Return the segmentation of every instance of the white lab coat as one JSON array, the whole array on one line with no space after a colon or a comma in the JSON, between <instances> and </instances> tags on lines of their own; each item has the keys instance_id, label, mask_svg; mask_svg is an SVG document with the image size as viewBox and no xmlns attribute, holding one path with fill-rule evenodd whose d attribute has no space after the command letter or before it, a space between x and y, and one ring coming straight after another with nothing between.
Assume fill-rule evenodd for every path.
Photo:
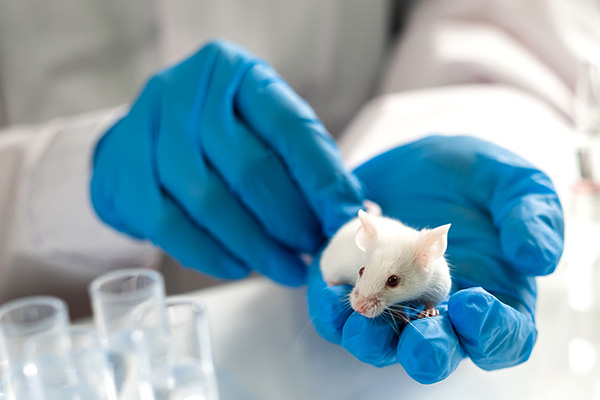
<instances>
[{"instance_id":1,"label":"white lab coat","mask_svg":"<svg viewBox=\"0 0 600 400\"><path fill-rule=\"evenodd\" d=\"M9 12L0 14L0 65L3 113L5 122L16 123L37 121L130 100L152 69L174 61L198 46L206 37L221 36L240 42L271 61L303 96L308 98L329 126L341 125L365 100L377 81L385 40L387 3L352 1L285 3L274 0L252 1L252 7L242 0L218 2L156 0L149 9L146 2L79 2L64 0L50 4L21 0L6 0ZM85 298L85 282L110 268L156 265L158 253L149 244L128 239L101 224L90 208L88 191L89 159L95 141L124 109L120 108L52 120L35 126L9 127L0 138L0 302L21 295L37 293L57 294L70 301L72 310ZM559 117L570 123L576 61L581 54L556 27L556 7L567 4L563 1L530 0L530 9L524 10L518 0L446 0L424 3L417 10L391 58L379 86L380 94L438 86L481 83L511 86L551 106ZM375 137L376 115L394 113L386 96L369 104L349 131L349 137L357 137L364 131ZM415 103L407 92L402 103L405 111L414 106L411 122L415 127L414 114L427 121L431 104L451 104L440 100L440 92L415 92ZM388 137L370 148L363 137L361 146L379 151L395 142ZM344 140L344 154L351 154L353 140ZM466 39L482 42L465 46ZM547 49L557 47L560 57ZM506 24L516 20L532 24ZM595 33L588 34L591 44L596 38ZM85 78L79 75L83 70L92 75ZM513 63L504 63L508 53ZM103 64L96 61L111 55ZM78 30L92 23L90 30Z\"/></svg>"}]
</instances>

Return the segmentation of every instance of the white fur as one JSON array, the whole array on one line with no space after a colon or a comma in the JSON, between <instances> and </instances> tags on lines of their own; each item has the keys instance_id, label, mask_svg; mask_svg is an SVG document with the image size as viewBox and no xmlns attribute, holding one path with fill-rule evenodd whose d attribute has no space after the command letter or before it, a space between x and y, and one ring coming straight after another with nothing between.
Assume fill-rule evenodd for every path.
<instances>
[{"instance_id":1,"label":"white fur","mask_svg":"<svg viewBox=\"0 0 600 400\"><path fill-rule=\"evenodd\" d=\"M355 218L344 225L337 231L323 252L320 261L320 266L323 278L329 285L340 284L348 284L355 285L359 269L363 265L365 257L365 253L358 248L355 242L355 235L361 225L359 218Z\"/></svg>"},{"instance_id":2,"label":"white fur","mask_svg":"<svg viewBox=\"0 0 600 400\"><path fill-rule=\"evenodd\" d=\"M330 285L345 283L356 285L350 297L352 307L356 309L362 307L364 316L375 317L390 305L410 301L420 302L431 308L443 301L450 291L451 281L448 265L443 256L446 249L448 225L429 230L418 231L409 227L394 219L375 215L366 216L375 228L375 233L370 229L363 229L361 234L361 220L356 218L347 223L336 233L323 253L320 265L324 280ZM399 276L401 283L395 287L386 286L388 278L393 275ZM359 249L356 242L369 244L365 253ZM358 271L364 266L363 276L358 279ZM369 231L372 237L360 237ZM361 214L363 221L365 216Z\"/></svg>"}]
</instances>

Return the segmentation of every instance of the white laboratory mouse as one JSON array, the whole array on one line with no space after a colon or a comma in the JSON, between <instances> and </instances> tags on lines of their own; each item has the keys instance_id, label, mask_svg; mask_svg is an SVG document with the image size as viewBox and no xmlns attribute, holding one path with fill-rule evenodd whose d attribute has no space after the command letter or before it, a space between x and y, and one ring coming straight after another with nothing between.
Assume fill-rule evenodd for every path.
<instances>
[{"instance_id":1,"label":"white laboratory mouse","mask_svg":"<svg viewBox=\"0 0 600 400\"><path fill-rule=\"evenodd\" d=\"M447 297L451 288L451 279L448 264L444 257L447 246L447 237L450 224L431 229L415 230L394 219L359 210L358 216L341 227L331 240L323 252L320 262L320 266L323 278L328 285L350 284L355 285L350 295L350 304L354 310L369 318L374 318L393 305L407 302L424 304L425 308L418 317L429 317L438 315L439 311L435 307Z\"/></svg>"}]
</instances>

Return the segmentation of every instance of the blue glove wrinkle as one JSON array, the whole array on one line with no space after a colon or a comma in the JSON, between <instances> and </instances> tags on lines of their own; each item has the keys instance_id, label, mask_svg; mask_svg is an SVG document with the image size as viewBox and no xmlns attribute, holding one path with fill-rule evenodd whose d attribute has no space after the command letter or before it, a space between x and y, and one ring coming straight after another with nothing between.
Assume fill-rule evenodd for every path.
<instances>
[{"instance_id":1,"label":"blue glove wrinkle","mask_svg":"<svg viewBox=\"0 0 600 400\"><path fill-rule=\"evenodd\" d=\"M535 316L537 293L537 284L534 277L529 277L530 282L529 286L522 288L518 299L501 293L488 291L492 295L497 298L500 302L509 306L525 316L535 323ZM483 289L487 291L485 288L481 288Z\"/></svg>"},{"instance_id":2,"label":"blue glove wrinkle","mask_svg":"<svg viewBox=\"0 0 600 400\"><path fill-rule=\"evenodd\" d=\"M448 310L448 314L463 346L475 364L486 370L492 370L516 365L525 361L529 358L537 337L537 331L531 317L517 311L511 307L502 303L481 288L470 288L458 292L450 298Z\"/></svg>"},{"instance_id":3,"label":"blue glove wrinkle","mask_svg":"<svg viewBox=\"0 0 600 400\"><path fill-rule=\"evenodd\" d=\"M239 92L242 81L247 74L262 61L254 59L230 59L229 54L224 52L216 61L217 65L208 90L208 98L202 113L201 123L195 130L199 141L198 148L204 149L206 160L232 191L236 193L248 212L258 220L273 240L278 241L287 246L305 252L314 252L322 242L321 230L317 220L297 186L289 177L289 172L271 146L267 146L261 138L244 124L234 106L235 93ZM224 131L219 135L215 135L219 130ZM289 229L290 225L300 229Z\"/></svg>"},{"instance_id":4,"label":"blue glove wrinkle","mask_svg":"<svg viewBox=\"0 0 600 400\"><path fill-rule=\"evenodd\" d=\"M90 186L91 203L101 220L121 232L138 239L147 238L155 229L152 223L152 218L143 218L138 223L137 219L140 214L147 212L151 215L160 215L161 210L160 191L152 187L147 187L143 184L144 180L156 182L157 177L151 163L149 154L153 153L153 143L137 129L134 138L128 137L127 132L130 127L132 118L140 118L144 128L152 132L156 131L156 118L146 118L144 107L156 110L156 103L149 99L147 94L156 92L154 82L149 82L145 87L139 97L138 104L134 105L125 116L115 123L103 136L97 143L93 156L93 164L94 170ZM130 203L128 196L139 196L147 201L139 205ZM130 168L135 168L138 174L133 173ZM135 140L139 141L138 145L134 144Z\"/></svg>"},{"instance_id":5,"label":"blue glove wrinkle","mask_svg":"<svg viewBox=\"0 0 600 400\"><path fill-rule=\"evenodd\" d=\"M318 300L309 304L309 315L318 332L327 340L337 344L341 344L343 328L347 320L353 312L352 308L349 305L347 300L344 300L352 289L352 287L347 285L339 285L331 287L323 287L317 295L313 294Z\"/></svg>"},{"instance_id":6,"label":"blue glove wrinkle","mask_svg":"<svg viewBox=\"0 0 600 400\"><path fill-rule=\"evenodd\" d=\"M166 252L175 256L182 265L199 270L216 277L224 279L239 279L247 276L252 271L242 261L232 254L207 232L202 228L193 223L193 219L185 213L184 209L176 204L176 200L166 195L164 205L164 213L159 219L159 224L155 234L150 239ZM193 248L197 251L189 251Z\"/></svg>"},{"instance_id":7,"label":"blue glove wrinkle","mask_svg":"<svg viewBox=\"0 0 600 400\"><path fill-rule=\"evenodd\" d=\"M399 219L404 223L416 229L433 227L432 220L441 225L453 221L449 218L455 210L459 210L478 220L482 220L481 215L482 205L475 203L471 198L461 195L459 188L463 183L448 172L448 166L441 167L428 159L433 157L429 153L434 144L430 137L390 150L375 157L356 168L353 172L364 184L366 198L373 200L381 206L385 214ZM441 136L434 136L431 138L448 139ZM452 213L447 210L448 205L452 207ZM405 161L416 159L420 162ZM421 201L413 201L417 197Z\"/></svg>"},{"instance_id":8,"label":"blue glove wrinkle","mask_svg":"<svg viewBox=\"0 0 600 400\"><path fill-rule=\"evenodd\" d=\"M304 195L311 209L321 223L323 234L328 237L332 236L342 224L351 219L362 205L363 194L358 180L346 171L335 143L325 128L305 101L298 96L268 65L260 64L250 70L242 83L236 98L236 106L241 116L263 141L269 143L285 163L296 184Z\"/></svg>"},{"instance_id":9,"label":"blue glove wrinkle","mask_svg":"<svg viewBox=\"0 0 600 400\"><path fill-rule=\"evenodd\" d=\"M410 377L423 384L431 384L442 380L449 376L458 366L465 356L465 352L461 346L450 321L445 313L441 313L439 317L420 319L412 322L404 328L397 347L397 358Z\"/></svg>"},{"instance_id":10,"label":"blue glove wrinkle","mask_svg":"<svg viewBox=\"0 0 600 400\"><path fill-rule=\"evenodd\" d=\"M497 228L502 232L502 224L510 220L506 215L506 208L514 202L525 206L530 196L546 195L551 207L535 214L546 214L546 221L551 221L547 229L550 233L550 241L557 244L546 248L539 246L521 246L521 250L516 254L511 252L511 243L503 244L508 250L506 257L520 270L529 275L547 274L554 270L562 253L563 217L559 201L551 181L546 175L518 156L506 150L480 139L461 136L449 137L431 136L416 142L409 147L423 151L422 157L432 164L431 178L437 180L444 175L445 179L441 182L435 182L438 192L447 190L451 193L461 193L465 198L458 203L466 204L483 211L489 210ZM522 265L518 264L525 254L536 262ZM530 243L538 243L536 236ZM455 188L450 188L446 183L450 183ZM505 237L512 236L509 231ZM538 253L543 248L543 254Z\"/></svg>"},{"instance_id":11,"label":"blue glove wrinkle","mask_svg":"<svg viewBox=\"0 0 600 400\"><path fill-rule=\"evenodd\" d=\"M103 179L109 170L118 169L118 158L111 163L101 157L103 148L111 131L115 130L114 126L99 140L94 151L93 160L93 164L95 171L92 177L90 188L90 196L92 205L100 219L105 223L123 233L139 238L139 236L129 232L120 219L114 203L114 198L108 195L112 190L112 186L114 182L107 179ZM105 174L98 173L101 169Z\"/></svg>"},{"instance_id":12,"label":"blue glove wrinkle","mask_svg":"<svg viewBox=\"0 0 600 400\"><path fill-rule=\"evenodd\" d=\"M469 254L467 249L463 247L456 250L450 260L456 259L460 261L460 271L451 269L451 274L453 282L453 286L459 289L481 286L487 291L505 299L509 299L513 300L509 304L517 303L521 305L518 309L532 315L535 311L535 305L537 293L537 286L534 278L518 274L512 273L510 268L507 268L502 261L494 256L484 257ZM503 268L489 268L490 265L494 266L503 264Z\"/></svg>"},{"instance_id":13,"label":"blue glove wrinkle","mask_svg":"<svg viewBox=\"0 0 600 400\"><path fill-rule=\"evenodd\" d=\"M562 222L562 209L555 195L528 195L523 201L507 212L506 218L500 221L500 236L503 252L518 268L521 272L530 275L546 275L553 272L558 264L564 247L564 226Z\"/></svg>"},{"instance_id":14,"label":"blue glove wrinkle","mask_svg":"<svg viewBox=\"0 0 600 400\"><path fill-rule=\"evenodd\" d=\"M243 260L246 264L251 266L258 271L278 282L292 286L304 284L306 272L305 267L296 255L269 240L251 216L243 211L242 207L237 202L223 186L215 184L212 189L212 193L207 193L206 200L199 201L196 211L195 219L202 218L203 225L209 227L222 244ZM287 265L288 269L282 269L280 265ZM213 207L208 207L214 202L219 202ZM237 226L236 230L231 230L230 226Z\"/></svg>"},{"instance_id":15,"label":"blue glove wrinkle","mask_svg":"<svg viewBox=\"0 0 600 400\"><path fill-rule=\"evenodd\" d=\"M392 326L393 321L380 317L372 319L365 317L355 312L348 317L343 327L342 342L342 346L361 361L379 367L387 366L397 362L396 349L399 340L396 332L396 328Z\"/></svg>"},{"instance_id":16,"label":"blue glove wrinkle","mask_svg":"<svg viewBox=\"0 0 600 400\"><path fill-rule=\"evenodd\" d=\"M487 165L489 173L480 173L480 177L493 176L496 184L488 187L492 190L489 194L480 193L491 213L495 225L500 232L503 253L517 270L528 275L544 275L552 272L556 267L562 253L563 245L562 237L564 233L562 210L552 182L546 175L518 156L503 149L497 148L492 151L487 149L477 157L476 164L477 169L483 170ZM539 242L545 235L550 241L541 246ZM536 215L544 215L544 223L536 219ZM486 183L476 181L475 188L479 188Z\"/></svg>"}]
</instances>

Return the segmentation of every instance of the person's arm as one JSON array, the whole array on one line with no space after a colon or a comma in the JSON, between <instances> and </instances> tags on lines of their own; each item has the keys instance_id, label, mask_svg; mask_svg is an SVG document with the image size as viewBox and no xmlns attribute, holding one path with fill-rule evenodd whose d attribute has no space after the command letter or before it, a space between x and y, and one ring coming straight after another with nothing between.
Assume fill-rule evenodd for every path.
<instances>
[{"instance_id":1,"label":"person's arm","mask_svg":"<svg viewBox=\"0 0 600 400\"><path fill-rule=\"evenodd\" d=\"M93 212L89 198L90 157L97 139L111 123L122 114L123 108L55 120L48 123L25 127L13 127L0 132L0 302L27 295L52 294L66 299L74 315L80 315L87 304L86 286L91 279L111 269L127 267L149 267L157 262L158 251L147 243L135 241L105 226Z\"/></svg>"}]
</instances>

